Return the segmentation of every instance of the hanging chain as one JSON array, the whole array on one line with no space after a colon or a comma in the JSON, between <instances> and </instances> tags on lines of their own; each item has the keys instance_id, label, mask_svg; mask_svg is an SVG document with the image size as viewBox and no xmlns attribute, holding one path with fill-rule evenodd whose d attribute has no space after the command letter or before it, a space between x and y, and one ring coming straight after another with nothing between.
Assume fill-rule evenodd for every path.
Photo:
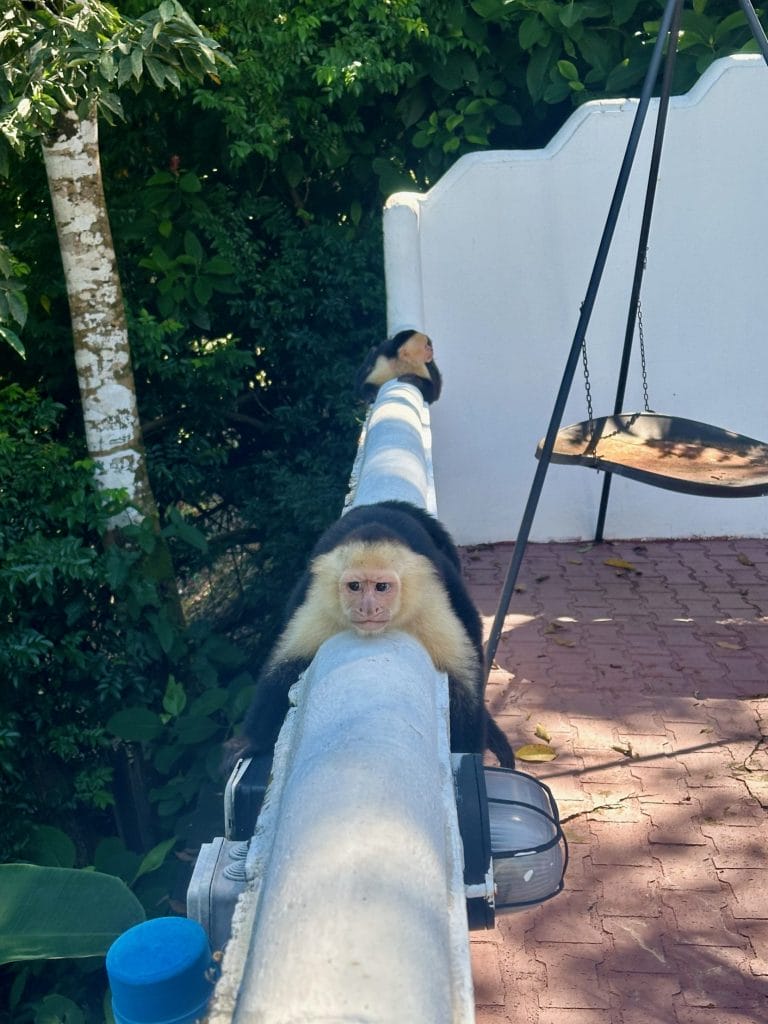
<instances>
[{"instance_id":1,"label":"hanging chain","mask_svg":"<svg viewBox=\"0 0 768 1024\"><path fill-rule=\"evenodd\" d=\"M586 337L582 343L582 359L585 389L586 401L590 434L593 430L593 411L591 391L591 384L588 361L586 342Z\"/></svg>"},{"instance_id":2,"label":"hanging chain","mask_svg":"<svg viewBox=\"0 0 768 1024\"><path fill-rule=\"evenodd\" d=\"M638 334L640 346L642 381L644 404L644 411L650 412L647 374L646 355L644 337L644 331L641 301L638 297L637 310L637 316Z\"/></svg>"}]
</instances>

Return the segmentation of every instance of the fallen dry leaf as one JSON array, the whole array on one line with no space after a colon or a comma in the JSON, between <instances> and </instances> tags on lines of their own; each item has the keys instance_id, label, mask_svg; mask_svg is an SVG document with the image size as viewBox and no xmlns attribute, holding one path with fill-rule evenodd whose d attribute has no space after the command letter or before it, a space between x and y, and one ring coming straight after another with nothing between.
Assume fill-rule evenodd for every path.
<instances>
[{"instance_id":1,"label":"fallen dry leaf","mask_svg":"<svg viewBox=\"0 0 768 1024\"><path fill-rule=\"evenodd\" d=\"M519 760L526 762L548 762L553 760L557 757L557 753L551 746L544 744L528 744L515 751L515 757Z\"/></svg>"},{"instance_id":2,"label":"fallen dry leaf","mask_svg":"<svg viewBox=\"0 0 768 1024\"><path fill-rule=\"evenodd\" d=\"M541 725L537 724L535 731L535 736L543 740L547 743L551 740L551 736L547 730Z\"/></svg>"},{"instance_id":3,"label":"fallen dry leaf","mask_svg":"<svg viewBox=\"0 0 768 1024\"><path fill-rule=\"evenodd\" d=\"M576 647L576 641L562 636L552 636L555 643L561 646L570 647Z\"/></svg>"},{"instance_id":4,"label":"fallen dry leaf","mask_svg":"<svg viewBox=\"0 0 768 1024\"><path fill-rule=\"evenodd\" d=\"M740 644L728 641L716 641L716 646L728 650L744 650L743 646Z\"/></svg>"},{"instance_id":5,"label":"fallen dry leaf","mask_svg":"<svg viewBox=\"0 0 768 1024\"><path fill-rule=\"evenodd\" d=\"M563 630L567 628L564 624L556 620L551 620L543 632L546 634L551 634Z\"/></svg>"},{"instance_id":6,"label":"fallen dry leaf","mask_svg":"<svg viewBox=\"0 0 768 1024\"><path fill-rule=\"evenodd\" d=\"M740 553L736 556L739 563L746 566L751 566L755 564L745 553Z\"/></svg>"},{"instance_id":7,"label":"fallen dry leaf","mask_svg":"<svg viewBox=\"0 0 768 1024\"><path fill-rule=\"evenodd\" d=\"M638 571L634 564L619 558L611 558L604 560L604 564L616 568L634 572Z\"/></svg>"},{"instance_id":8,"label":"fallen dry leaf","mask_svg":"<svg viewBox=\"0 0 768 1024\"><path fill-rule=\"evenodd\" d=\"M627 742L626 745L612 745L611 749L629 758L637 759L639 756L633 749L631 742Z\"/></svg>"}]
</instances>

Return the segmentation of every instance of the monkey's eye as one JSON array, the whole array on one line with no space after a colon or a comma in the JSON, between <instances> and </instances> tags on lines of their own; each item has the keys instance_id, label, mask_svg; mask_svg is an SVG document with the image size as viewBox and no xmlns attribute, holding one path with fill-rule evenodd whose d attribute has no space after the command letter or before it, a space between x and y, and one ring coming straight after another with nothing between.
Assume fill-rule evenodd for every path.
<instances>
[{"instance_id":1,"label":"monkey's eye","mask_svg":"<svg viewBox=\"0 0 768 1024\"><path fill-rule=\"evenodd\" d=\"M375 588L377 592L387 592L390 588L390 584L387 582L376 582Z\"/></svg>"},{"instance_id":2,"label":"monkey's eye","mask_svg":"<svg viewBox=\"0 0 768 1024\"><path fill-rule=\"evenodd\" d=\"M347 584L348 589L353 592L357 592L361 590L361 585L359 581L349 581Z\"/></svg>"}]
</instances>

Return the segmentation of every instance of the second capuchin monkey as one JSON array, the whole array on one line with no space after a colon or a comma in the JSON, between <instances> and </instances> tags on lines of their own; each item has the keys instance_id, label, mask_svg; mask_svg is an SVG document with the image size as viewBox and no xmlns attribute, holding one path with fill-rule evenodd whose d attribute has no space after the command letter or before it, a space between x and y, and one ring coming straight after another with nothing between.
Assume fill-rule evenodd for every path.
<instances>
[{"instance_id":1,"label":"second capuchin monkey","mask_svg":"<svg viewBox=\"0 0 768 1024\"><path fill-rule=\"evenodd\" d=\"M439 398L442 387L442 378L434 360L433 343L427 335L413 330L405 330L369 350L365 360L356 377L356 388L361 397L368 402L373 402L381 385L390 380L397 379L413 384L418 388L427 403L433 403Z\"/></svg>"},{"instance_id":2,"label":"second capuchin monkey","mask_svg":"<svg viewBox=\"0 0 768 1024\"><path fill-rule=\"evenodd\" d=\"M424 510L405 502L389 501L353 508L324 533L313 550L307 570L300 579L288 603L285 626L257 682L255 693L244 723L243 735L228 743L226 765L232 767L239 758L271 751L289 706L288 691L309 665L324 640L348 629L363 637L372 637L390 630L403 630L423 644L435 667L449 676L450 746L454 752L482 753L488 746L503 767L514 767L514 755L506 736L487 712L484 701L485 682L481 619L460 577L458 552L444 527Z\"/></svg>"}]
</instances>

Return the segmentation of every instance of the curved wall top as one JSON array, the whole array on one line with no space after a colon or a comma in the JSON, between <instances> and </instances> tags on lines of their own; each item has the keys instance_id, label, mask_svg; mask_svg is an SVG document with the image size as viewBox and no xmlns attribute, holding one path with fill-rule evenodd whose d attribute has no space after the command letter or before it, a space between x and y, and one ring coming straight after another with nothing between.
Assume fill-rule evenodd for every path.
<instances>
[{"instance_id":1,"label":"curved wall top","mask_svg":"<svg viewBox=\"0 0 768 1024\"><path fill-rule=\"evenodd\" d=\"M635 99L591 102L578 109L543 150L493 151L463 156L427 194L398 193L387 201L384 218L389 330L418 327L432 336L445 385L442 398L432 409L435 481L442 519L463 544L514 539L535 470L534 449L548 424L636 108ZM761 57L736 56L715 62L689 93L671 100L642 296L651 405L656 411L702 420L755 437L768 438L768 288L766 284L766 241L768 234L768 69ZM761 498L729 500L682 496L615 477L606 529L608 538L726 535L768 536L768 507ZM649 114L588 334L589 356L595 415L612 411L653 131L655 103ZM530 539L571 539L592 536L602 476L589 470L551 465ZM576 377L563 423L586 419L584 390ZM641 377L635 350L625 407L642 407Z\"/></svg>"}]
</instances>

